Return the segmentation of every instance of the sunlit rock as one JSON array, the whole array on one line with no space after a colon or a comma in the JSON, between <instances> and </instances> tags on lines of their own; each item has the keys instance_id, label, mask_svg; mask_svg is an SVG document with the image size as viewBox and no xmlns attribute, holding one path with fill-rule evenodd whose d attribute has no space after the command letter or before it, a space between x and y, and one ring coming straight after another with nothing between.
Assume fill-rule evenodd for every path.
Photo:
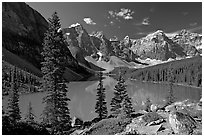
<instances>
[{"instance_id":1,"label":"sunlit rock","mask_svg":"<svg viewBox=\"0 0 204 137\"><path fill-rule=\"evenodd\" d=\"M188 135L193 133L193 129L197 128L196 127L196 122L190 115L182 113L177 111L174 111L170 113L169 116L169 122L175 134L183 134Z\"/></svg>"}]
</instances>

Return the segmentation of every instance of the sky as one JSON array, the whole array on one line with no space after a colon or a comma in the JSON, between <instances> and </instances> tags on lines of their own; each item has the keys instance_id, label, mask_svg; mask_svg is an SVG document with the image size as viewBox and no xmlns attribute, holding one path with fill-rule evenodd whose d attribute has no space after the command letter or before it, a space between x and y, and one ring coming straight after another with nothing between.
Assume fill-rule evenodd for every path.
<instances>
[{"instance_id":1,"label":"sky","mask_svg":"<svg viewBox=\"0 0 204 137\"><path fill-rule=\"evenodd\" d=\"M192 32L202 33L202 2L139 2L27 2L28 5L39 12L46 20L56 11L60 17L61 21L62 28L66 28L73 24L78 23L84 27L88 33L92 33L94 31L103 31L104 35L109 39L115 36L122 40L127 35L131 38L140 38L145 36L150 33L154 32L158 30L162 30L167 33L174 33L179 31L183 29L186 29Z\"/></svg>"}]
</instances>

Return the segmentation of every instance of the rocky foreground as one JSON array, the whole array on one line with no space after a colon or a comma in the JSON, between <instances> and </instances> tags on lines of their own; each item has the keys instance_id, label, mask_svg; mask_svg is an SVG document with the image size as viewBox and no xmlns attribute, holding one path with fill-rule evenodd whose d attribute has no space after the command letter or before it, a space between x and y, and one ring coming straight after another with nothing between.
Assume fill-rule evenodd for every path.
<instances>
[{"instance_id":1,"label":"rocky foreground","mask_svg":"<svg viewBox=\"0 0 204 137\"><path fill-rule=\"evenodd\" d=\"M193 102L188 100L185 100L181 102L176 102L171 105L165 107L161 107L155 104L151 105L151 111L149 112L143 111L143 110L133 114L131 118L121 118L123 117L115 118L111 118L102 120L97 123L91 125L91 127L83 129L78 129L73 132L72 135L202 135L202 101L197 102Z\"/></svg>"}]
</instances>

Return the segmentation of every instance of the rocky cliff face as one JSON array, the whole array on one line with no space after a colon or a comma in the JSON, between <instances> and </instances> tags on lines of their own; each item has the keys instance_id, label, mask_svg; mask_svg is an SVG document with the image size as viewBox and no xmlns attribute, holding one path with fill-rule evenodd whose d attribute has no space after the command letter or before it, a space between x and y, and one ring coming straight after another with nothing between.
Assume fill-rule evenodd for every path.
<instances>
[{"instance_id":1,"label":"rocky cliff face","mask_svg":"<svg viewBox=\"0 0 204 137\"><path fill-rule=\"evenodd\" d=\"M167 60L170 58L176 58L177 56L182 57L186 56L186 55L183 48L181 46L174 42L166 36L164 32L160 30L157 31L144 37L140 39L134 40L132 40L132 45L131 49L134 53L135 54L141 58L144 59L148 58L160 60Z\"/></svg>"},{"instance_id":2,"label":"rocky cliff face","mask_svg":"<svg viewBox=\"0 0 204 137\"><path fill-rule=\"evenodd\" d=\"M124 39L120 40L116 38L112 38L109 40L105 37L102 31L93 32L92 34L88 34L86 30L81 25L77 23L70 26L69 28L63 29L65 35L72 48L69 49L75 54L72 56L76 56L76 51L80 51L80 55L84 57L87 56L94 56L98 53L102 54L102 59L106 61L110 60L110 56L116 56L127 61L134 61L136 62L135 58L145 59L149 58L152 59L161 60L165 61L171 58L175 59L177 57L181 57L194 56L202 52L200 48L202 44L201 40L203 39L201 35L183 30L176 35L171 37L161 30L159 30L144 37L139 39L130 39L128 35Z\"/></svg>"},{"instance_id":3,"label":"rocky cliff face","mask_svg":"<svg viewBox=\"0 0 204 137\"><path fill-rule=\"evenodd\" d=\"M93 43L92 42L91 38L90 37L86 31L83 27L83 26L77 23L76 24L72 24L70 27L62 29L63 32L65 37L66 37L66 39L70 46L78 47L81 51L84 57L85 56L90 55L95 51L97 50Z\"/></svg>"},{"instance_id":4,"label":"rocky cliff face","mask_svg":"<svg viewBox=\"0 0 204 137\"><path fill-rule=\"evenodd\" d=\"M110 52L108 51L112 51L112 49L110 45L111 43L104 35L102 31L94 32L92 34L88 34L81 24L77 23L76 24L72 24L70 27L62 29L63 32L67 42L69 44L69 48L75 58L83 58L79 56L81 56L85 57L86 56L93 56L97 54L100 51L103 55L105 57L110 55Z\"/></svg>"},{"instance_id":5,"label":"rocky cliff face","mask_svg":"<svg viewBox=\"0 0 204 137\"><path fill-rule=\"evenodd\" d=\"M35 10L30 7L25 3L21 3L21 2L17 3L13 2L3 2L2 5L2 31L3 35L2 44L6 49L16 54L30 62L32 62L35 66L39 68L40 66L39 62L40 62L41 57L40 56L40 51L42 50L42 46L41 44L43 40L44 34L47 28L48 28L48 24L46 20Z\"/></svg>"},{"instance_id":6,"label":"rocky cliff face","mask_svg":"<svg viewBox=\"0 0 204 137\"><path fill-rule=\"evenodd\" d=\"M173 41L178 44L183 48L185 53L189 56L196 56L194 55L198 54L202 53L202 47L201 49L202 43L202 37L201 35L196 33L192 33L186 30L183 30L181 31L176 35L172 38L172 42Z\"/></svg>"},{"instance_id":7,"label":"rocky cliff face","mask_svg":"<svg viewBox=\"0 0 204 137\"><path fill-rule=\"evenodd\" d=\"M159 30L155 32L148 35L147 36L140 39L135 40L131 40L132 44L131 50L139 57L143 59L149 58L153 59L162 60L167 60L170 58L182 57L193 56L199 54L199 48L201 47L202 43L202 36L199 36L201 35L195 33L191 33L185 30L183 30L173 37L172 38L167 36L163 31Z\"/></svg>"}]
</instances>

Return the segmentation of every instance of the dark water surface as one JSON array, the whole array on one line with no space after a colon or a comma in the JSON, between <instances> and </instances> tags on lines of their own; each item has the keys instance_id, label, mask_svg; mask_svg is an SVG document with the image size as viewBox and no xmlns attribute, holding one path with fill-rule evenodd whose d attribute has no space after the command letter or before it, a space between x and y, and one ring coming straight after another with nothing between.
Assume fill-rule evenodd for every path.
<instances>
[{"instance_id":1,"label":"dark water surface","mask_svg":"<svg viewBox=\"0 0 204 137\"><path fill-rule=\"evenodd\" d=\"M96 96L98 81L88 81L84 82L73 82L69 83L69 93L67 93L68 97L72 100L69 103L70 112L72 117L75 116L82 118L84 120L89 120L93 119L96 115L94 111L95 110ZM126 83L128 85L127 88L129 94L132 99L133 103L134 106L136 110L140 109L144 103L144 102L148 96L152 102L155 103L159 104L163 103L168 91L168 85L164 84L159 84L147 82L143 82L127 80ZM30 94L26 94L20 95L20 103L19 101L22 118L23 117L27 114L28 109L28 105L30 101L32 104L33 109L34 113L36 116L36 120L39 121L40 115L41 115L44 108L44 104L42 104L42 98L47 94L45 93L34 93ZM178 86L177 85L173 87L173 90L178 101L179 100L183 100L187 99L194 100L199 100L202 90L201 88L194 88L192 87ZM109 108L110 101L113 96L114 87L117 81L110 77L106 77L103 81L104 85L106 89L106 100ZM3 107L5 108L7 107L7 103L8 97L4 97L3 102Z\"/></svg>"}]
</instances>

